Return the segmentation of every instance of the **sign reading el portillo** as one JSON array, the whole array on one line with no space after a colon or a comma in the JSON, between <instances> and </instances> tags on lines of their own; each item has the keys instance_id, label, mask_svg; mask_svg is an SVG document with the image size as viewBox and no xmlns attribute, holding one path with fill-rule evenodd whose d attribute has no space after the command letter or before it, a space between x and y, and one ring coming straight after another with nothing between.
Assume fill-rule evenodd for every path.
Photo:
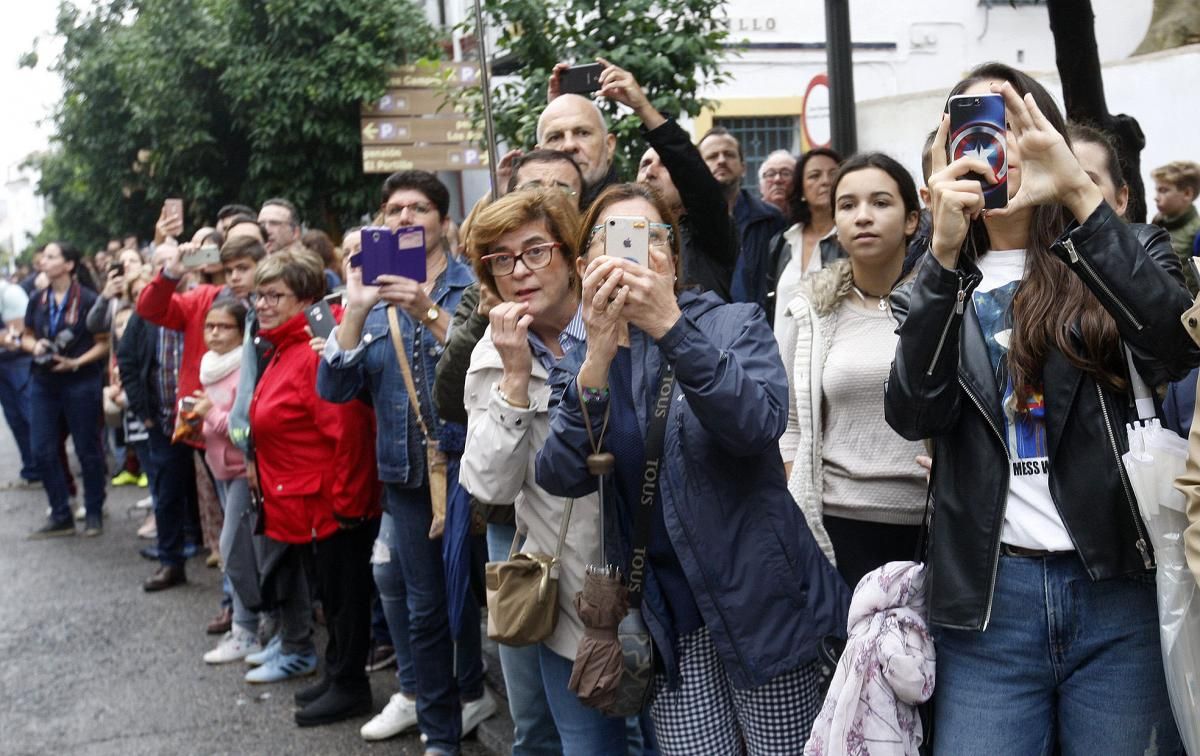
<instances>
[{"instance_id":1,"label":"sign reading el portillo","mask_svg":"<svg viewBox=\"0 0 1200 756\"><path fill-rule=\"evenodd\" d=\"M478 64L438 62L401 66L390 72L387 92L379 99L362 107L361 130L364 173L379 174L415 169L431 171L475 169L487 167L487 150L482 146L483 134L473 126L468 115L455 108L448 94L453 90L481 86Z\"/></svg>"}]
</instances>

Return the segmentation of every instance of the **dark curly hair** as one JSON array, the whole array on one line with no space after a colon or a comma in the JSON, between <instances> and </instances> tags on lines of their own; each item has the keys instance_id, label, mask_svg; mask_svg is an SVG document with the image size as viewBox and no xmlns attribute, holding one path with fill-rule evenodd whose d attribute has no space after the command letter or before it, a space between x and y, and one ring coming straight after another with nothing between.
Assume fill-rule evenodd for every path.
<instances>
[{"instance_id":1,"label":"dark curly hair","mask_svg":"<svg viewBox=\"0 0 1200 756\"><path fill-rule=\"evenodd\" d=\"M789 191L788 202L790 214L795 222L807 224L811 221L812 216L811 209L803 193L803 177L806 164L812 158L818 156L828 157L840 166L842 159L841 155L830 147L816 147L803 154L798 160L793 174L792 185Z\"/></svg>"}]
</instances>

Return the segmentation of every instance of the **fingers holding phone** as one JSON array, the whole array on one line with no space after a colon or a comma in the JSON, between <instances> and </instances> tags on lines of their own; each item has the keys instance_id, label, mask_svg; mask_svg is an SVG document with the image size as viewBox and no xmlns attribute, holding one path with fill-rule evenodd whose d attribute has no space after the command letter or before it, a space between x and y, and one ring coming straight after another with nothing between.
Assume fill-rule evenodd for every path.
<instances>
[{"instance_id":1,"label":"fingers holding phone","mask_svg":"<svg viewBox=\"0 0 1200 756\"><path fill-rule=\"evenodd\" d=\"M985 205L982 187L978 180L966 177L973 171L994 179L990 165L976 157L964 156L947 165L946 154L947 136L949 132L949 118L944 115L931 149L933 171L927 183L930 194L933 229L931 247L934 256L948 270L956 267L960 250L970 228L970 222L982 212Z\"/></svg>"},{"instance_id":2,"label":"fingers holding phone","mask_svg":"<svg viewBox=\"0 0 1200 756\"><path fill-rule=\"evenodd\" d=\"M617 263L623 271L623 285L629 292L622 311L624 318L654 338L660 338L675 325L681 315L678 305L674 287L675 277L673 264L668 253L653 249L649 251L650 265L645 267L623 259Z\"/></svg>"}]
</instances>

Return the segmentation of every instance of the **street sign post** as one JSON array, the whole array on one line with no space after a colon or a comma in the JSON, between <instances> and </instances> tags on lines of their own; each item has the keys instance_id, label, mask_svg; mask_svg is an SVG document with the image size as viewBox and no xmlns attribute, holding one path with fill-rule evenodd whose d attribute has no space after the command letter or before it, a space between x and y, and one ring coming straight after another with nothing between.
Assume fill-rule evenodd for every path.
<instances>
[{"instance_id":1,"label":"street sign post","mask_svg":"<svg viewBox=\"0 0 1200 756\"><path fill-rule=\"evenodd\" d=\"M486 169L488 165L488 153L479 145L390 145L381 144L371 145L363 144L363 165L365 173L391 173L403 170L424 170L433 172L438 170L459 171L467 169Z\"/></svg>"}]
</instances>

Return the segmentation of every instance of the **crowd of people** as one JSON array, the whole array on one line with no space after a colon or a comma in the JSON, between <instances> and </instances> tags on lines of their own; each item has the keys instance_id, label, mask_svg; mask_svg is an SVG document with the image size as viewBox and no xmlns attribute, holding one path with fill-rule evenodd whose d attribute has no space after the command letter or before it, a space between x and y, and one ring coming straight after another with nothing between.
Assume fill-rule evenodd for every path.
<instances>
[{"instance_id":1,"label":"crowd of people","mask_svg":"<svg viewBox=\"0 0 1200 756\"><path fill-rule=\"evenodd\" d=\"M1179 320L1195 295L1200 166L1176 161L1154 172L1160 214L1150 226L1124 221L1128 192L1109 136L1066 120L1044 87L1005 64L980 65L949 94L1001 94L1007 116L1007 204L985 210L984 188L1000 178L986 158L948 155L949 117L931 113L920 185L893 156L772 152L760 165L758 195L743 188L747 165L737 137L717 126L697 142L650 103L632 73L603 60L598 95L630 108L647 146L629 183L614 168L616 141L595 101L559 90L560 65L551 76L534 149L504 155L499 186L455 226L447 187L432 173L404 170L384 180L379 204L336 245L281 198L227 207L185 239L184 217L168 202L145 249L127 238L86 259L67 241L46 244L26 279L0 290L7 336L0 360L0 401L22 455L22 480L45 487L49 510L36 538L103 534L106 483L148 487L145 556L159 563L142 588L155 593L187 582L186 562L203 551L225 577L205 664L244 665L247 684L317 676L294 696L300 727L365 717L361 737L378 741L418 727L428 755L454 756L461 739L498 708L484 684L481 632L485 564L551 553L556 623L534 642L499 647L516 754L1045 753L1182 753L1164 682L1153 576L1156 562L1120 459L1131 410L1126 356L1149 385L1168 386L1167 425L1188 434L1200 351ZM885 564L926 564L925 588L905 652L923 662L917 696L860 692L831 671L859 594L893 591ZM363 276L363 233L420 227L426 277ZM620 652L597 671L602 644L646 637L648 688L626 708L606 685L628 677ZM629 222L645 234L645 259L621 256L608 237ZM396 666L395 693L374 713L368 671ZM607 630L597 621L597 585L626 601ZM65 454L69 436L82 471L82 503ZM313 642L317 622L328 631L323 654ZM190 263L210 249L220 262Z\"/></svg>"}]
</instances>

